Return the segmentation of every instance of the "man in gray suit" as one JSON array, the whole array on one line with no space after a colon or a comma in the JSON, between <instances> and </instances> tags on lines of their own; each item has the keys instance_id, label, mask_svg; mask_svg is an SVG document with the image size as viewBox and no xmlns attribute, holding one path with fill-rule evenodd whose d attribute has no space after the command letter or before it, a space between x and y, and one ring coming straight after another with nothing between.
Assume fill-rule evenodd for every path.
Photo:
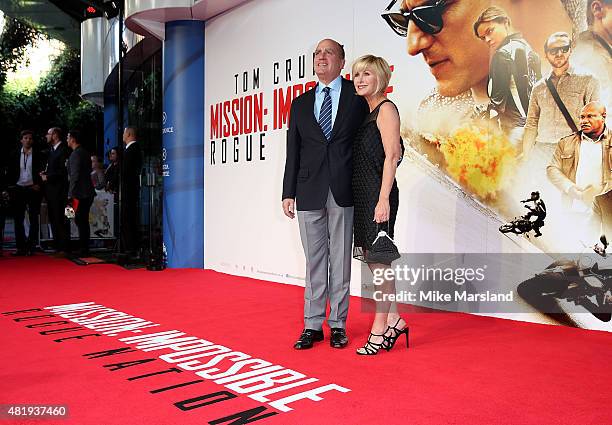
<instances>
[{"instance_id":1,"label":"man in gray suit","mask_svg":"<svg viewBox=\"0 0 612 425\"><path fill-rule=\"evenodd\" d=\"M96 194L90 176L92 170L90 155L81 145L80 137L80 133L75 130L68 131L67 140L68 145L73 151L69 158L68 169L69 167L69 180L68 203L74 205L75 213L75 223L78 228L80 244L80 257L85 257L89 255L89 244L90 238L89 215L90 209Z\"/></svg>"},{"instance_id":2,"label":"man in gray suit","mask_svg":"<svg viewBox=\"0 0 612 425\"><path fill-rule=\"evenodd\" d=\"M348 306L352 252L353 203L351 182L352 176L352 145L356 132L369 109L363 97L356 96L353 84L339 75L345 64L344 47L334 40L324 39L317 45L314 57L314 66L319 82L316 87L295 98L292 103L287 138L287 151L283 184L282 205L284 214L293 220L295 216L296 200L300 233L306 259L305 303L304 308L304 330L293 348L300 349L312 348L314 342L324 340L322 325L326 317L326 305L329 298L330 312L327 321L331 329L330 345L335 348L344 348L348 342L345 329Z\"/></svg>"}]
</instances>

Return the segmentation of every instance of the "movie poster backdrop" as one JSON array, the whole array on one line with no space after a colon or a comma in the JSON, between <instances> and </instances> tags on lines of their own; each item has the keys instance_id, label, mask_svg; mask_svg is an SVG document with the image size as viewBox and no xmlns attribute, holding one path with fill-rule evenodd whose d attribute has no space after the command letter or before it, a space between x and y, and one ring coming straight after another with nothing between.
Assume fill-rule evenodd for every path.
<instances>
[{"instance_id":1,"label":"movie poster backdrop","mask_svg":"<svg viewBox=\"0 0 612 425\"><path fill-rule=\"evenodd\" d=\"M488 265L487 295L477 296L480 307L462 307L467 297L442 304L431 298L403 300L409 303L438 309L468 311L539 322L568 324L595 329L611 330L609 308L612 304L612 285L605 272L607 257L602 240L606 215L606 168L611 163L605 158L611 139L602 139L602 184L589 186L580 199L573 199L549 178L551 161L560 139L573 134L547 89L541 90L542 103L548 102L549 114L540 111L539 135L528 134L530 97L552 72L544 45L551 34L564 31L571 38L570 73L593 76L596 89L577 84L558 88L578 127L581 107L593 100L609 106L610 57L593 42L587 20L587 0L525 0L415 1L317 0L297 3L279 0L253 0L206 23L205 124L205 265L217 271L304 286L305 263L297 222L282 215L281 192L291 100L316 86L317 79L313 69L313 52L319 40L329 37L345 45L346 64L341 74L349 80L352 61L366 53L381 56L391 64L392 76L386 95L399 107L406 154L396 176L401 197L395 230L395 242L403 254L402 262L424 270L434 266ZM474 24L482 12L493 4L507 12L510 37L500 45L490 45L475 34ZM443 24L438 34L425 34L410 21L406 35L394 22L413 7L438 5ZM354 260L350 293L371 296L372 276ZM504 81L497 64L502 52L512 65ZM563 150L558 172L567 174L573 159ZM405 289L423 293L425 281L408 283ZM511 302L496 302L494 294L513 294ZM592 207L599 200L602 207L598 211ZM533 141L525 148L527 138Z\"/></svg>"}]
</instances>

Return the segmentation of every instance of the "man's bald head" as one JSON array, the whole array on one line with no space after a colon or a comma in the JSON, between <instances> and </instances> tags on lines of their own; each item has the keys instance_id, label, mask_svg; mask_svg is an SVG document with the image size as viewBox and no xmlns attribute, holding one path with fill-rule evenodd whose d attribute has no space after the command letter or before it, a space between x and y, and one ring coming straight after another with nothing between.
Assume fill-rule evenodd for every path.
<instances>
[{"instance_id":1,"label":"man's bald head","mask_svg":"<svg viewBox=\"0 0 612 425\"><path fill-rule=\"evenodd\" d=\"M320 41L317 46L319 46L325 42L329 42L335 45L336 50L341 59L344 60L345 58L345 53L344 46L335 40L327 38Z\"/></svg>"},{"instance_id":2,"label":"man's bald head","mask_svg":"<svg viewBox=\"0 0 612 425\"><path fill-rule=\"evenodd\" d=\"M593 101L586 104L582 109L580 115L580 122L581 130L583 133L591 138L597 138L601 135L605 128L606 114L606 108L604 104L598 101Z\"/></svg>"},{"instance_id":3,"label":"man's bald head","mask_svg":"<svg viewBox=\"0 0 612 425\"><path fill-rule=\"evenodd\" d=\"M601 114L605 116L606 112L606 108L604 104L602 102L598 101L592 101L588 103L583 107L581 112L595 112Z\"/></svg>"},{"instance_id":4,"label":"man's bald head","mask_svg":"<svg viewBox=\"0 0 612 425\"><path fill-rule=\"evenodd\" d=\"M137 131L136 127L130 126L129 126L124 129L123 138L124 143L128 144L129 143L136 140L138 135L137 136Z\"/></svg>"}]
</instances>

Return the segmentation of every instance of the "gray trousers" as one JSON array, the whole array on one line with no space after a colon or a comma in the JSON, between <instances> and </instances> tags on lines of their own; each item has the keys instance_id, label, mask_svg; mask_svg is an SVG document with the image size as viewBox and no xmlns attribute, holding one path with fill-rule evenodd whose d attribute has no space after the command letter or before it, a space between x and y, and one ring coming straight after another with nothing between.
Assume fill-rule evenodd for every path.
<instances>
[{"instance_id":1,"label":"gray trousers","mask_svg":"<svg viewBox=\"0 0 612 425\"><path fill-rule=\"evenodd\" d=\"M320 330L325 319L327 299L330 303L330 313L327 321L330 328L345 328L346 319L348 311L352 252L353 219L354 207L338 207L330 190L328 196L325 208L311 211L298 211L298 218L301 240L304 249L306 260L304 319L305 328Z\"/></svg>"}]
</instances>

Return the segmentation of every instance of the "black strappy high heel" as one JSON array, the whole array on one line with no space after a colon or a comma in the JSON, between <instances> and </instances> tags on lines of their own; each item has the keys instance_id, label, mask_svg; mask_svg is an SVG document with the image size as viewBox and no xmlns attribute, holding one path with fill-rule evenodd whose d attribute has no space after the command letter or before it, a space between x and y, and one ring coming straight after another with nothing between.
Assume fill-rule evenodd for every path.
<instances>
[{"instance_id":1,"label":"black strappy high heel","mask_svg":"<svg viewBox=\"0 0 612 425\"><path fill-rule=\"evenodd\" d=\"M382 348L389 352L392 349L396 342L399 337L404 333L406 337L406 347L409 348L409 330L408 326L400 330L396 327L403 318L399 318L396 323L392 326L388 326L387 329L383 335L384 340L382 344ZM385 335L391 330L392 330L394 334L393 336L389 336Z\"/></svg>"},{"instance_id":2,"label":"black strappy high heel","mask_svg":"<svg viewBox=\"0 0 612 425\"><path fill-rule=\"evenodd\" d=\"M366 343L364 346L357 349L356 353L360 355L376 355L381 348L384 348L383 345L385 341L385 337L383 333L382 335L376 334L370 333L370 334ZM382 337L382 341L379 343L371 342L371 338L375 336Z\"/></svg>"}]
</instances>

